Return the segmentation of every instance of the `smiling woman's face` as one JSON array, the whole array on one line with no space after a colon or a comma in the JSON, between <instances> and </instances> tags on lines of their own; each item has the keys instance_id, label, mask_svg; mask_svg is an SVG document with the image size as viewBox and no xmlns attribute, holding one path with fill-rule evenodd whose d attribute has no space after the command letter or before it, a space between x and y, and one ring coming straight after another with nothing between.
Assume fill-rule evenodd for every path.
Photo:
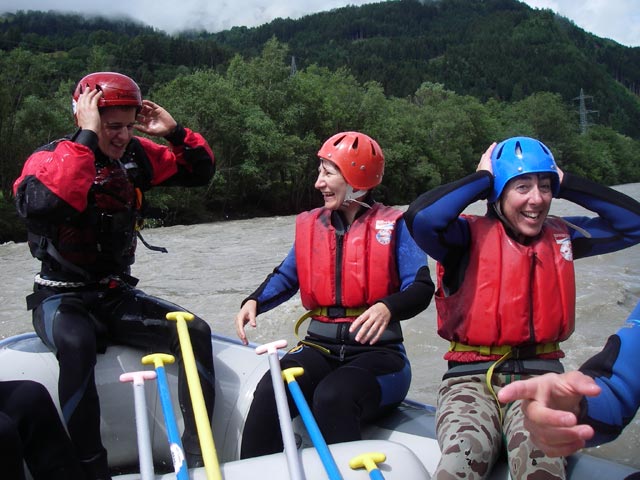
<instances>
[{"instance_id":1,"label":"smiling woman's face","mask_svg":"<svg viewBox=\"0 0 640 480\"><path fill-rule=\"evenodd\" d=\"M333 162L323 159L321 159L318 169L318 176L314 186L323 195L325 207L332 210L337 210L342 207L346 197L348 185L338 168Z\"/></svg>"},{"instance_id":2,"label":"smiling woman's face","mask_svg":"<svg viewBox=\"0 0 640 480\"><path fill-rule=\"evenodd\" d=\"M500 198L500 206L503 215L516 235L518 240L522 241L529 237L534 237L539 234L550 209L552 198L551 178L549 174L525 174L514 178L507 183Z\"/></svg>"}]
</instances>

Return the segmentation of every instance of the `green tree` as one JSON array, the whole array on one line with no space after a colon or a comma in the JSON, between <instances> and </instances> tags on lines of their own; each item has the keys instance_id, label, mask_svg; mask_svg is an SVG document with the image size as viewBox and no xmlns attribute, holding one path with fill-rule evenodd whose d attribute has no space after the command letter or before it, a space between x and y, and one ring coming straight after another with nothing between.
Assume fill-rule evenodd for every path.
<instances>
[{"instance_id":1,"label":"green tree","mask_svg":"<svg viewBox=\"0 0 640 480\"><path fill-rule=\"evenodd\" d=\"M518 102L503 105L502 110L498 115L502 124L501 139L513 136L530 136L539 139L552 149L556 160L562 168L568 166L576 160L576 156L571 154L578 136L578 121L577 114L570 109L559 94L555 94L548 92L541 92L529 96Z\"/></svg>"},{"instance_id":2,"label":"green tree","mask_svg":"<svg viewBox=\"0 0 640 480\"><path fill-rule=\"evenodd\" d=\"M581 135L576 142L576 155L580 161L572 165L572 169L585 176L599 182L611 185L611 184L626 183L640 179L640 166L637 161L640 156L640 143L618 133L607 127L596 126L589 128L586 135Z\"/></svg>"},{"instance_id":3,"label":"green tree","mask_svg":"<svg viewBox=\"0 0 640 480\"><path fill-rule=\"evenodd\" d=\"M3 154L0 160L0 188L5 198L10 197L12 185L25 158L25 152L30 152L40 144L32 137L26 141L18 123L18 114L22 109L27 98L39 95L45 97L54 93L57 84L52 80L55 74L55 63L48 55L36 54L20 49L15 49L7 53L0 51L0 143L3 149Z\"/></svg>"}]
</instances>

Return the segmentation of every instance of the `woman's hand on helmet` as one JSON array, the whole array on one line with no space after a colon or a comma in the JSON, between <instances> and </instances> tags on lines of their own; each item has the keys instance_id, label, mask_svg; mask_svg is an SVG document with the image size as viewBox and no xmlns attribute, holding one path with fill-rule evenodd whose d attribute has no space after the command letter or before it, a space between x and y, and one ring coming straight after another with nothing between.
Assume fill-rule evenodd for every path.
<instances>
[{"instance_id":1,"label":"woman's hand on helmet","mask_svg":"<svg viewBox=\"0 0 640 480\"><path fill-rule=\"evenodd\" d=\"M485 170L493 174L493 171L491 157L493 151L497 144L496 142L493 142L484 153L481 158L476 170L477 171Z\"/></svg>"},{"instance_id":2,"label":"woman's hand on helmet","mask_svg":"<svg viewBox=\"0 0 640 480\"><path fill-rule=\"evenodd\" d=\"M175 130L177 123L171 115L161 106L149 100L143 100L141 109L137 116L137 121L135 128L142 133L153 136L164 137L170 134Z\"/></svg>"},{"instance_id":3,"label":"woman's hand on helmet","mask_svg":"<svg viewBox=\"0 0 640 480\"><path fill-rule=\"evenodd\" d=\"M248 345L248 342L245 331L245 326L248 322L253 328L256 328L257 304L256 300L247 300L244 304L236 316L235 323L237 335L241 340L244 345Z\"/></svg>"},{"instance_id":4,"label":"woman's hand on helmet","mask_svg":"<svg viewBox=\"0 0 640 480\"><path fill-rule=\"evenodd\" d=\"M103 93L100 89L91 89L87 87L79 94L75 107L75 116L78 127L84 130L90 130L98 134L101 128L101 121L98 104Z\"/></svg>"},{"instance_id":5,"label":"woman's hand on helmet","mask_svg":"<svg viewBox=\"0 0 640 480\"><path fill-rule=\"evenodd\" d=\"M391 313L388 308L384 303L378 302L371 306L367 310L354 320L349 329L351 333L358 331L355 338L356 341L362 344L368 344L372 345L376 343L386 329L391 319Z\"/></svg>"}]
</instances>

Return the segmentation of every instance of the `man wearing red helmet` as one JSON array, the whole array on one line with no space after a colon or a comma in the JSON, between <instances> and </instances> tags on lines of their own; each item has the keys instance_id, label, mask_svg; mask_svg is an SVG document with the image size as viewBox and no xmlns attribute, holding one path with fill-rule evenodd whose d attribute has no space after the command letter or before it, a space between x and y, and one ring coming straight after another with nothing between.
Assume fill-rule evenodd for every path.
<instances>
[{"instance_id":1,"label":"man wearing red helmet","mask_svg":"<svg viewBox=\"0 0 640 480\"><path fill-rule=\"evenodd\" d=\"M376 141L359 132L341 132L327 140L318 153L320 159L315 187L324 197L324 206L298 215L294 245L285 259L245 301L236 317L236 331L246 345L245 324L256 327L256 316L290 299L299 289L302 303L308 312L301 320L311 318L306 337L280 360L282 368L301 367L305 370L298 382L327 443L336 443L361 439L360 425L398 405L407 395L411 378L410 365L404 348L400 321L417 315L429 305L434 289L427 264L427 258L409 236L399 210L374 202L371 190L381 182L384 171L383 153ZM267 373L258 384L243 432L241 458L247 458L282 451L283 447L272 381ZM290 410L295 413L294 405L289 397Z\"/></svg>"},{"instance_id":2,"label":"man wearing red helmet","mask_svg":"<svg viewBox=\"0 0 640 480\"><path fill-rule=\"evenodd\" d=\"M115 72L98 72L87 75L79 82L73 95L73 112L78 129L74 134L41 147L27 159L21 175L14 183L17 211L28 227L30 252L41 261L41 269L35 280L34 293L27 298L28 308L33 310L33 324L38 335L56 355L60 364L59 401L70 435L89 478L109 478L106 452L100 439L100 411L94 376L97 351L104 351L107 343L125 344L172 353L182 362L175 325L165 319L165 313L183 308L133 288L138 281L129 274L134 260L143 193L155 186L205 186L214 174L214 158L210 147L202 136L178 124L164 108L142 97L138 85L129 77ZM189 328L208 411L212 414L214 401L214 376L209 324L196 317ZM183 443L190 467L202 463L194 419L185 379L180 379L179 395L185 424ZM134 130L167 140L170 146L157 144L147 138L134 136Z\"/></svg>"}]
</instances>

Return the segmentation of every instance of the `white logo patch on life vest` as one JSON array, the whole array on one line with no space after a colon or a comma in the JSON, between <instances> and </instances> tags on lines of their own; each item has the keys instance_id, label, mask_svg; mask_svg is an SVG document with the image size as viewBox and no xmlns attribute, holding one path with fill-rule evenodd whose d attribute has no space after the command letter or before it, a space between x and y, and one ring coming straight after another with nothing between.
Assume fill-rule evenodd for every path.
<instances>
[{"instance_id":1,"label":"white logo patch on life vest","mask_svg":"<svg viewBox=\"0 0 640 480\"><path fill-rule=\"evenodd\" d=\"M382 245L388 245L391 241L392 232L395 226L395 221L383 220L378 219L375 226L376 232L376 240Z\"/></svg>"},{"instance_id":2,"label":"white logo patch on life vest","mask_svg":"<svg viewBox=\"0 0 640 480\"><path fill-rule=\"evenodd\" d=\"M560 253L563 258L568 261L573 261L572 245L569 234L554 234L555 241L560 247Z\"/></svg>"}]
</instances>

